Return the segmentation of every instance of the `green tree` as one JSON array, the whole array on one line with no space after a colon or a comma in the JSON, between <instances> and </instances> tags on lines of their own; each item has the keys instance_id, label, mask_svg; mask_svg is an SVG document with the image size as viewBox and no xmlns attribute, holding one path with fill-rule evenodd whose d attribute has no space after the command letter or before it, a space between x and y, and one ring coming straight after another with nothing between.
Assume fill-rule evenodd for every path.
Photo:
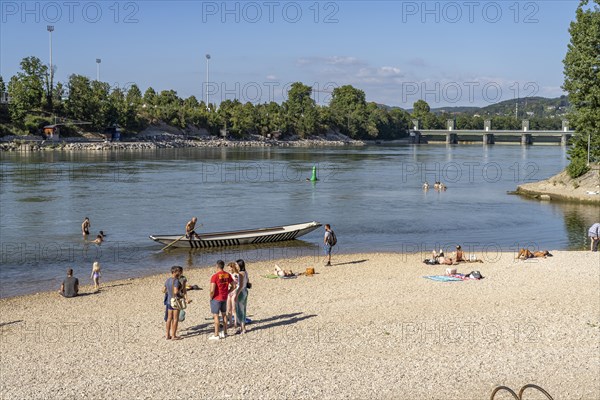
<instances>
[{"instance_id":1,"label":"green tree","mask_svg":"<svg viewBox=\"0 0 600 400\"><path fill-rule=\"evenodd\" d=\"M65 90L64 85L59 81L54 87L52 91L52 104L53 112L62 116L65 112L63 98L65 94Z\"/></svg>"},{"instance_id":2,"label":"green tree","mask_svg":"<svg viewBox=\"0 0 600 400\"><path fill-rule=\"evenodd\" d=\"M590 152L591 161L600 161L600 10L598 1L581 0L576 11L576 20L571 23L569 30L571 38L564 61L564 69L565 81L562 88L567 91L572 108L568 115L571 124L575 127L576 131L572 141L573 147L569 150L570 164L567 169L571 177L578 177L587 171L587 156L588 138L591 137Z\"/></svg>"},{"instance_id":3,"label":"green tree","mask_svg":"<svg viewBox=\"0 0 600 400\"><path fill-rule=\"evenodd\" d=\"M281 106L274 102L268 102L270 103L260 104L255 107L256 111L257 125L258 133L264 136L268 134L273 132L280 131L282 127L283 121L282 123Z\"/></svg>"},{"instance_id":4,"label":"green tree","mask_svg":"<svg viewBox=\"0 0 600 400\"><path fill-rule=\"evenodd\" d=\"M69 77L68 86L69 95L66 106L67 114L72 118L77 120L86 121L92 113L96 111L96 110L91 103L92 99L92 92L89 78L83 76L74 74Z\"/></svg>"},{"instance_id":5,"label":"green tree","mask_svg":"<svg viewBox=\"0 0 600 400\"><path fill-rule=\"evenodd\" d=\"M124 95L120 89L115 89L116 93L114 97L111 98L110 84L106 82L100 82L95 80L91 82L92 98L92 103L97 111L92 113L88 118L92 123L93 128L99 131L103 131L108 127L118 123L118 112L116 103L124 101Z\"/></svg>"},{"instance_id":6,"label":"green tree","mask_svg":"<svg viewBox=\"0 0 600 400\"><path fill-rule=\"evenodd\" d=\"M136 116L135 106L129 97L128 93L124 93L122 89L116 88L111 91L108 101L109 101L109 109L113 114L107 118L107 127L116 123L117 124L126 130L136 129L138 127L138 123Z\"/></svg>"},{"instance_id":7,"label":"green tree","mask_svg":"<svg viewBox=\"0 0 600 400\"><path fill-rule=\"evenodd\" d=\"M146 106L149 107L153 106L157 104L157 95L155 90L151 87L149 87L145 92L143 97L143 101Z\"/></svg>"},{"instance_id":8,"label":"green tree","mask_svg":"<svg viewBox=\"0 0 600 400\"><path fill-rule=\"evenodd\" d=\"M184 108L189 109L199 108L199 103L196 97L192 95L184 100L183 103Z\"/></svg>"},{"instance_id":9,"label":"green tree","mask_svg":"<svg viewBox=\"0 0 600 400\"><path fill-rule=\"evenodd\" d=\"M10 79L8 87L8 92L12 102L9 106L9 110L12 121L22 126L23 124L25 115L29 112L34 111L41 111L45 100L48 96L44 90L44 81L47 77L47 68L38 57L25 57L20 64L22 70Z\"/></svg>"},{"instance_id":10,"label":"green tree","mask_svg":"<svg viewBox=\"0 0 600 400\"><path fill-rule=\"evenodd\" d=\"M431 112L430 107L427 102L421 99L417 101L413 104L413 108L412 119L418 119L420 122L420 129L445 129L445 123L433 113Z\"/></svg>"},{"instance_id":11,"label":"green tree","mask_svg":"<svg viewBox=\"0 0 600 400\"><path fill-rule=\"evenodd\" d=\"M157 112L156 116L161 120L173 126L184 128L186 127L185 114L183 110L183 101L178 96L176 91L172 90L163 90L156 98L156 104L155 104Z\"/></svg>"},{"instance_id":12,"label":"green tree","mask_svg":"<svg viewBox=\"0 0 600 400\"><path fill-rule=\"evenodd\" d=\"M4 104L0 104L0 123L9 123L10 121L10 117L8 111L8 107ZM3 97L6 91L7 90L6 85L1 75L0 78L0 96L2 96Z\"/></svg>"},{"instance_id":13,"label":"green tree","mask_svg":"<svg viewBox=\"0 0 600 400\"><path fill-rule=\"evenodd\" d=\"M426 117L430 112L430 107L426 101L421 99L421 100L416 101L413 105L413 110L412 117L416 119L420 119Z\"/></svg>"},{"instance_id":14,"label":"green tree","mask_svg":"<svg viewBox=\"0 0 600 400\"><path fill-rule=\"evenodd\" d=\"M299 82L292 84L291 88L288 92L288 99L282 105L284 120L284 128L286 132L296 134L303 138L311 134L317 134L320 130L317 107L316 103L312 97L312 88Z\"/></svg>"},{"instance_id":15,"label":"green tree","mask_svg":"<svg viewBox=\"0 0 600 400\"><path fill-rule=\"evenodd\" d=\"M139 88L136 84L132 84L127 91L126 98L126 100L128 104L136 109L140 107L143 103L142 93L141 92Z\"/></svg>"},{"instance_id":16,"label":"green tree","mask_svg":"<svg viewBox=\"0 0 600 400\"><path fill-rule=\"evenodd\" d=\"M125 131L134 131L142 129L146 125L140 115L140 112L143 108L143 100L141 92L139 88L136 84L132 84L126 92L123 100L117 102L118 123ZM114 89L110 97L116 100L120 100L120 90Z\"/></svg>"},{"instance_id":17,"label":"green tree","mask_svg":"<svg viewBox=\"0 0 600 400\"><path fill-rule=\"evenodd\" d=\"M110 84L105 82L93 81L84 76L74 74L69 77L68 87L69 89L69 95L66 107L67 114L72 118L76 120L91 123L91 128L100 131L119 122L119 109L125 108L124 93L119 89L115 89L111 95Z\"/></svg>"},{"instance_id":18,"label":"green tree","mask_svg":"<svg viewBox=\"0 0 600 400\"><path fill-rule=\"evenodd\" d=\"M394 108L388 111L389 124L381 130L379 137L383 139L395 139L408 136L409 131L409 127L412 127L410 114L404 110L398 108Z\"/></svg>"},{"instance_id":19,"label":"green tree","mask_svg":"<svg viewBox=\"0 0 600 400\"><path fill-rule=\"evenodd\" d=\"M365 94L363 91L355 88L350 85L346 85L334 89L329 106L331 113L331 117L335 126L347 135L353 138L359 138L365 134L372 136L377 134L377 116L369 117ZM371 111L376 111L372 107Z\"/></svg>"}]
</instances>

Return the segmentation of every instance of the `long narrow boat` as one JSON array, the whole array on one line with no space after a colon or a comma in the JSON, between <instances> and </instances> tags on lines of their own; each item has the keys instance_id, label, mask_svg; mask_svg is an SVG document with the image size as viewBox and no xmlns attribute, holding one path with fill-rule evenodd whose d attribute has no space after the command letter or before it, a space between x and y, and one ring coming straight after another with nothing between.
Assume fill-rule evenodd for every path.
<instances>
[{"instance_id":1,"label":"long narrow boat","mask_svg":"<svg viewBox=\"0 0 600 400\"><path fill-rule=\"evenodd\" d=\"M168 246L172 243L171 247L184 248L208 248L239 245L264 243L285 241L292 240L309 233L322 226L319 222L313 221L314 222L283 226L226 232L208 233L201 233L199 239L181 238L181 235L151 235L150 239Z\"/></svg>"}]
</instances>

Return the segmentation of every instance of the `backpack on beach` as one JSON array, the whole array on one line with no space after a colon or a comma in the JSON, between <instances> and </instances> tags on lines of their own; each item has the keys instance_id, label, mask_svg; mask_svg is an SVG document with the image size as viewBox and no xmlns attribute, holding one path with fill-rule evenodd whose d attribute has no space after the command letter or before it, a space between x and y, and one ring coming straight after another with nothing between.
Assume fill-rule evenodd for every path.
<instances>
[{"instance_id":1,"label":"backpack on beach","mask_svg":"<svg viewBox=\"0 0 600 400\"><path fill-rule=\"evenodd\" d=\"M337 243L337 238L333 230L330 230L330 234L327 241L329 246L335 246Z\"/></svg>"},{"instance_id":2,"label":"backpack on beach","mask_svg":"<svg viewBox=\"0 0 600 400\"><path fill-rule=\"evenodd\" d=\"M479 280L479 279L483 279L483 277L480 272L481 271L472 271L466 276L470 276L472 278Z\"/></svg>"}]
</instances>

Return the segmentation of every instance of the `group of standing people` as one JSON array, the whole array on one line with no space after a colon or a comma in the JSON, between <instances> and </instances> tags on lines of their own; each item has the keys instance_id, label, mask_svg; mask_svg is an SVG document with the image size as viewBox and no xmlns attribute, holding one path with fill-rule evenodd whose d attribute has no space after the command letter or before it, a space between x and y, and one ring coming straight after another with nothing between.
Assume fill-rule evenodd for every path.
<instances>
[{"instance_id":1,"label":"group of standing people","mask_svg":"<svg viewBox=\"0 0 600 400\"><path fill-rule=\"evenodd\" d=\"M210 278L210 308L214 323L214 334L210 336L208 340L217 340L224 339L228 334L229 325L236 330L236 334L243 334L247 332L246 325L247 319L246 312L247 308L248 290L251 286L244 260L240 259L227 265L229 272L225 270L225 263L221 260L217 261L215 273ZM166 335L166 340L178 340L182 339L177 334L178 323L181 319L182 310L172 307L172 298L183 299L187 305L193 301L187 298L187 280L183 275L183 268L179 266L172 266L171 275L166 281L163 288L165 309Z\"/></svg>"},{"instance_id":2,"label":"group of standing people","mask_svg":"<svg viewBox=\"0 0 600 400\"><path fill-rule=\"evenodd\" d=\"M216 340L223 339L227 336L229 323L236 330L236 334L244 334L247 332L246 325L246 314L249 284L249 279L244 260L240 259L227 265L229 272L225 271L225 263L221 260L217 261L216 266L216 271L212 276L210 282L210 306L214 321L214 333L208 340ZM221 319L223 328L221 331Z\"/></svg>"}]
</instances>

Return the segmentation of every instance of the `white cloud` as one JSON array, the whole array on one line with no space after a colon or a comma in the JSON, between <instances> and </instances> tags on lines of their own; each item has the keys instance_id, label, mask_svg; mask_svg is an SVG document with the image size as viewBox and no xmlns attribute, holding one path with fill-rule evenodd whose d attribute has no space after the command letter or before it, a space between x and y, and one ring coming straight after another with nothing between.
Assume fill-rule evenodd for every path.
<instances>
[{"instance_id":1,"label":"white cloud","mask_svg":"<svg viewBox=\"0 0 600 400\"><path fill-rule=\"evenodd\" d=\"M343 56L335 56L323 57L320 56L316 57L309 57L301 58L297 59L296 63L301 66L313 66L324 65L347 66L353 66L366 65L365 62L355 57Z\"/></svg>"},{"instance_id":2,"label":"white cloud","mask_svg":"<svg viewBox=\"0 0 600 400\"><path fill-rule=\"evenodd\" d=\"M378 75L385 77L393 77L397 76L402 75L400 68L388 66L385 66L380 68L377 71Z\"/></svg>"},{"instance_id":3,"label":"white cloud","mask_svg":"<svg viewBox=\"0 0 600 400\"><path fill-rule=\"evenodd\" d=\"M563 93L560 87L544 86L539 82L507 76L496 76L476 73L458 67L444 66L436 67L437 72L431 73L433 67L420 58L415 58L405 61L400 65L389 64L383 65L374 65L353 56L332 56L330 57L307 57L296 60L308 77L308 81L324 83L334 81L336 86L351 85L365 91L368 101L410 107L417 99L424 99L433 107L458 106L484 106L509 99L533 96L556 97Z\"/></svg>"},{"instance_id":4,"label":"white cloud","mask_svg":"<svg viewBox=\"0 0 600 400\"><path fill-rule=\"evenodd\" d=\"M333 56L331 57L326 58L326 62L329 64L336 65L364 65L365 63L354 57Z\"/></svg>"}]
</instances>

